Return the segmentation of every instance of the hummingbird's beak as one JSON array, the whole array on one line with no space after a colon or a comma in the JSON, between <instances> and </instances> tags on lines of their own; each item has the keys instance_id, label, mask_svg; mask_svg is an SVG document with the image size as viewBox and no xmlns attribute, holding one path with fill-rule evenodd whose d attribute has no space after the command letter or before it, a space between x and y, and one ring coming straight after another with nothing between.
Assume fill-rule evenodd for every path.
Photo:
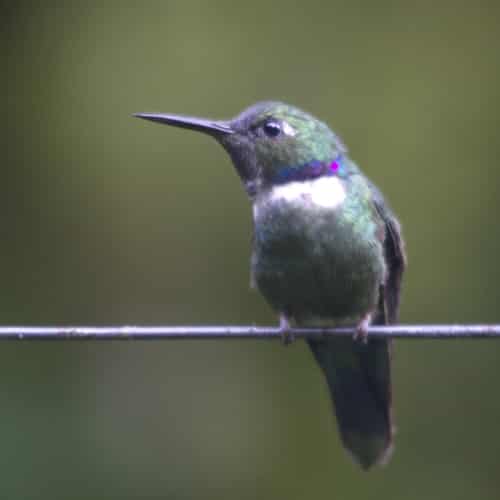
<instances>
[{"instance_id":1,"label":"hummingbird's beak","mask_svg":"<svg viewBox=\"0 0 500 500\"><path fill-rule=\"evenodd\" d=\"M135 113L133 116L160 123L201 132L214 136L218 136L235 133L228 122L220 121L215 121L207 119L192 117L178 115L149 113Z\"/></svg>"}]
</instances>

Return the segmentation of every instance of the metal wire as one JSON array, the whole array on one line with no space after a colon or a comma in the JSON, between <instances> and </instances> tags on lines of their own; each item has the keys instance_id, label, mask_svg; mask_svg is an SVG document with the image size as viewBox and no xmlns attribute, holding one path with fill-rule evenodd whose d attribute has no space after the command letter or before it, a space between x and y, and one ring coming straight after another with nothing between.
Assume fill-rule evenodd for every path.
<instances>
[{"instance_id":1,"label":"metal wire","mask_svg":"<svg viewBox=\"0 0 500 500\"><path fill-rule=\"evenodd\" d=\"M233 326L0 326L0 340L128 340L207 339L274 339L281 338L284 332L279 327ZM444 325L407 325L373 326L368 329L369 336L405 339L457 339L500 338L500 324L492 325L481 324L475 325ZM285 333L298 338L337 336L352 336L355 332L353 328L293 328Z\"/></svg>"}]
</instances>

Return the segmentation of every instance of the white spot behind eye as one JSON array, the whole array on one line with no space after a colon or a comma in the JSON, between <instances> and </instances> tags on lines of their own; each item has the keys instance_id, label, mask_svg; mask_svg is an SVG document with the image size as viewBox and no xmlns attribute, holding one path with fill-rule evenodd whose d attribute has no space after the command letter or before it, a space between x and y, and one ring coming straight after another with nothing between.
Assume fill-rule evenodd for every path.
<instances>
[{"instance_id":1,"label":"white spot behind eye","mask_svg":"<svg viewBox=\"0 0 500 500\"><path fill-rule=\"evenodd\" d=\"M288 122L284 121L282 123L282 129L285 135L290 136L292 137L296 135L296 131Z\"/></svg>"}]
</instances>

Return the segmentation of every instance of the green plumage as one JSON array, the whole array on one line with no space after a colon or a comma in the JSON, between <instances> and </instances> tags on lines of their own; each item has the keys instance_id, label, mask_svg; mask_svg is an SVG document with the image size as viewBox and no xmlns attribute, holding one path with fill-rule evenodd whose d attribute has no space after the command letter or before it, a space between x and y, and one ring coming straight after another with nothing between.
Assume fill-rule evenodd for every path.
<instances>
[{"instance_id":1,"label":"green plumage","mask_svg":"<svg viewBox=\"0 0 500 500\"><path fill-rule=\"evenodd\" d=\"M331 320L341 323L354 322L376 307L380 284L383 280L386 268L383 251L383 222L374 207L369 187L362 175L356 174L348 180L340 180L346 191L345 201L335 209L319 207L305 197L291 202L272 199L272 189L265 190L256 196L254 248L252 263L252 273L259 289L274 308L300 323L316 319Z\"/></svg>"},{"instance_id":2,"label":"green plumage","mask_svg":"<svg viewBox=\"0 0 500 500\"><path fill-rule=\"evenodd\" d=\"M301 326L355 325L361 338L365 339L368 323L385 324L397 321L401 281L405 265L404 247L398 222L386 204L380 192L366 178L349 158L345 147L327 125L301 110L282 103L264 102L250 107L231 121L218 121L164 114L138 114L141 118L204 132L214 137L227 150L253 204L254 233L251 269L253 282L281 318ZM334 406L342 442L364 469L388 459L392 445L393 430L391 402L390 342L384 339L368 339L364 342L347 338L308 340L309 347L324 373Z\"/></svg>"},{"instance_id":3,"label":"green plumage","mask_svg":"<svg viewBox=\"0 0 500 500\"><path fill-rule=\"evenodd\" d=\"M370 185L362 175L355 173L342 182L346 190L346 200L336 209L315 207L310 200L288 201L270 201L272 188L257 195L252 267L252 272L256 285L273 307L299 326L326 326L357 324L367 313L377 311L388 269L384 251L386 225L382 215L378 212ZM392 434L390 372L390 345L388 340L370 339L366 344L343 338L320 341L309 340L310 348L324 372L334 403L341 438L345 446L364 468L387 459L392 448ZM381 303L378 322L385 323L385 306Z\"/></svg>"}]
</instances>

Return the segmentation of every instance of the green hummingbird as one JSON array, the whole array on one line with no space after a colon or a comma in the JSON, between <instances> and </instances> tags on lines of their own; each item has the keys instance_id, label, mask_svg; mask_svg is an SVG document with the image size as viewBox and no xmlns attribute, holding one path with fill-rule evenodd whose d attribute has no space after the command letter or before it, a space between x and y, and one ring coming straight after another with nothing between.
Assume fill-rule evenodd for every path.
<instances>
[{"instance_id":1,"label":"green hummingbird","mask_svg":"<svg viewBox=\"0 0 500 500\"><path fill-rule=\"evenodd\" d=\"M363 175L358 167L349 157L345 146L326 124L298 108L279 102L261 102L250 107L232 120L222 121L167 114L139 113L134 116L156 122L202 132L215 138L228 153L252 203L254 228L251 267L252 282L279 315L284 341L290 340L288 332L290 325L305 327L356 326L355 338L337 337L307 339L307 343L324 373L334 407L342 444L364 469L387 461L391 453L394 433L391 398L391 340L366 337L369 324L391 324L397 321L402 277L407 262L399 223L378 189Z\"/></svg>"}]
</instances>

